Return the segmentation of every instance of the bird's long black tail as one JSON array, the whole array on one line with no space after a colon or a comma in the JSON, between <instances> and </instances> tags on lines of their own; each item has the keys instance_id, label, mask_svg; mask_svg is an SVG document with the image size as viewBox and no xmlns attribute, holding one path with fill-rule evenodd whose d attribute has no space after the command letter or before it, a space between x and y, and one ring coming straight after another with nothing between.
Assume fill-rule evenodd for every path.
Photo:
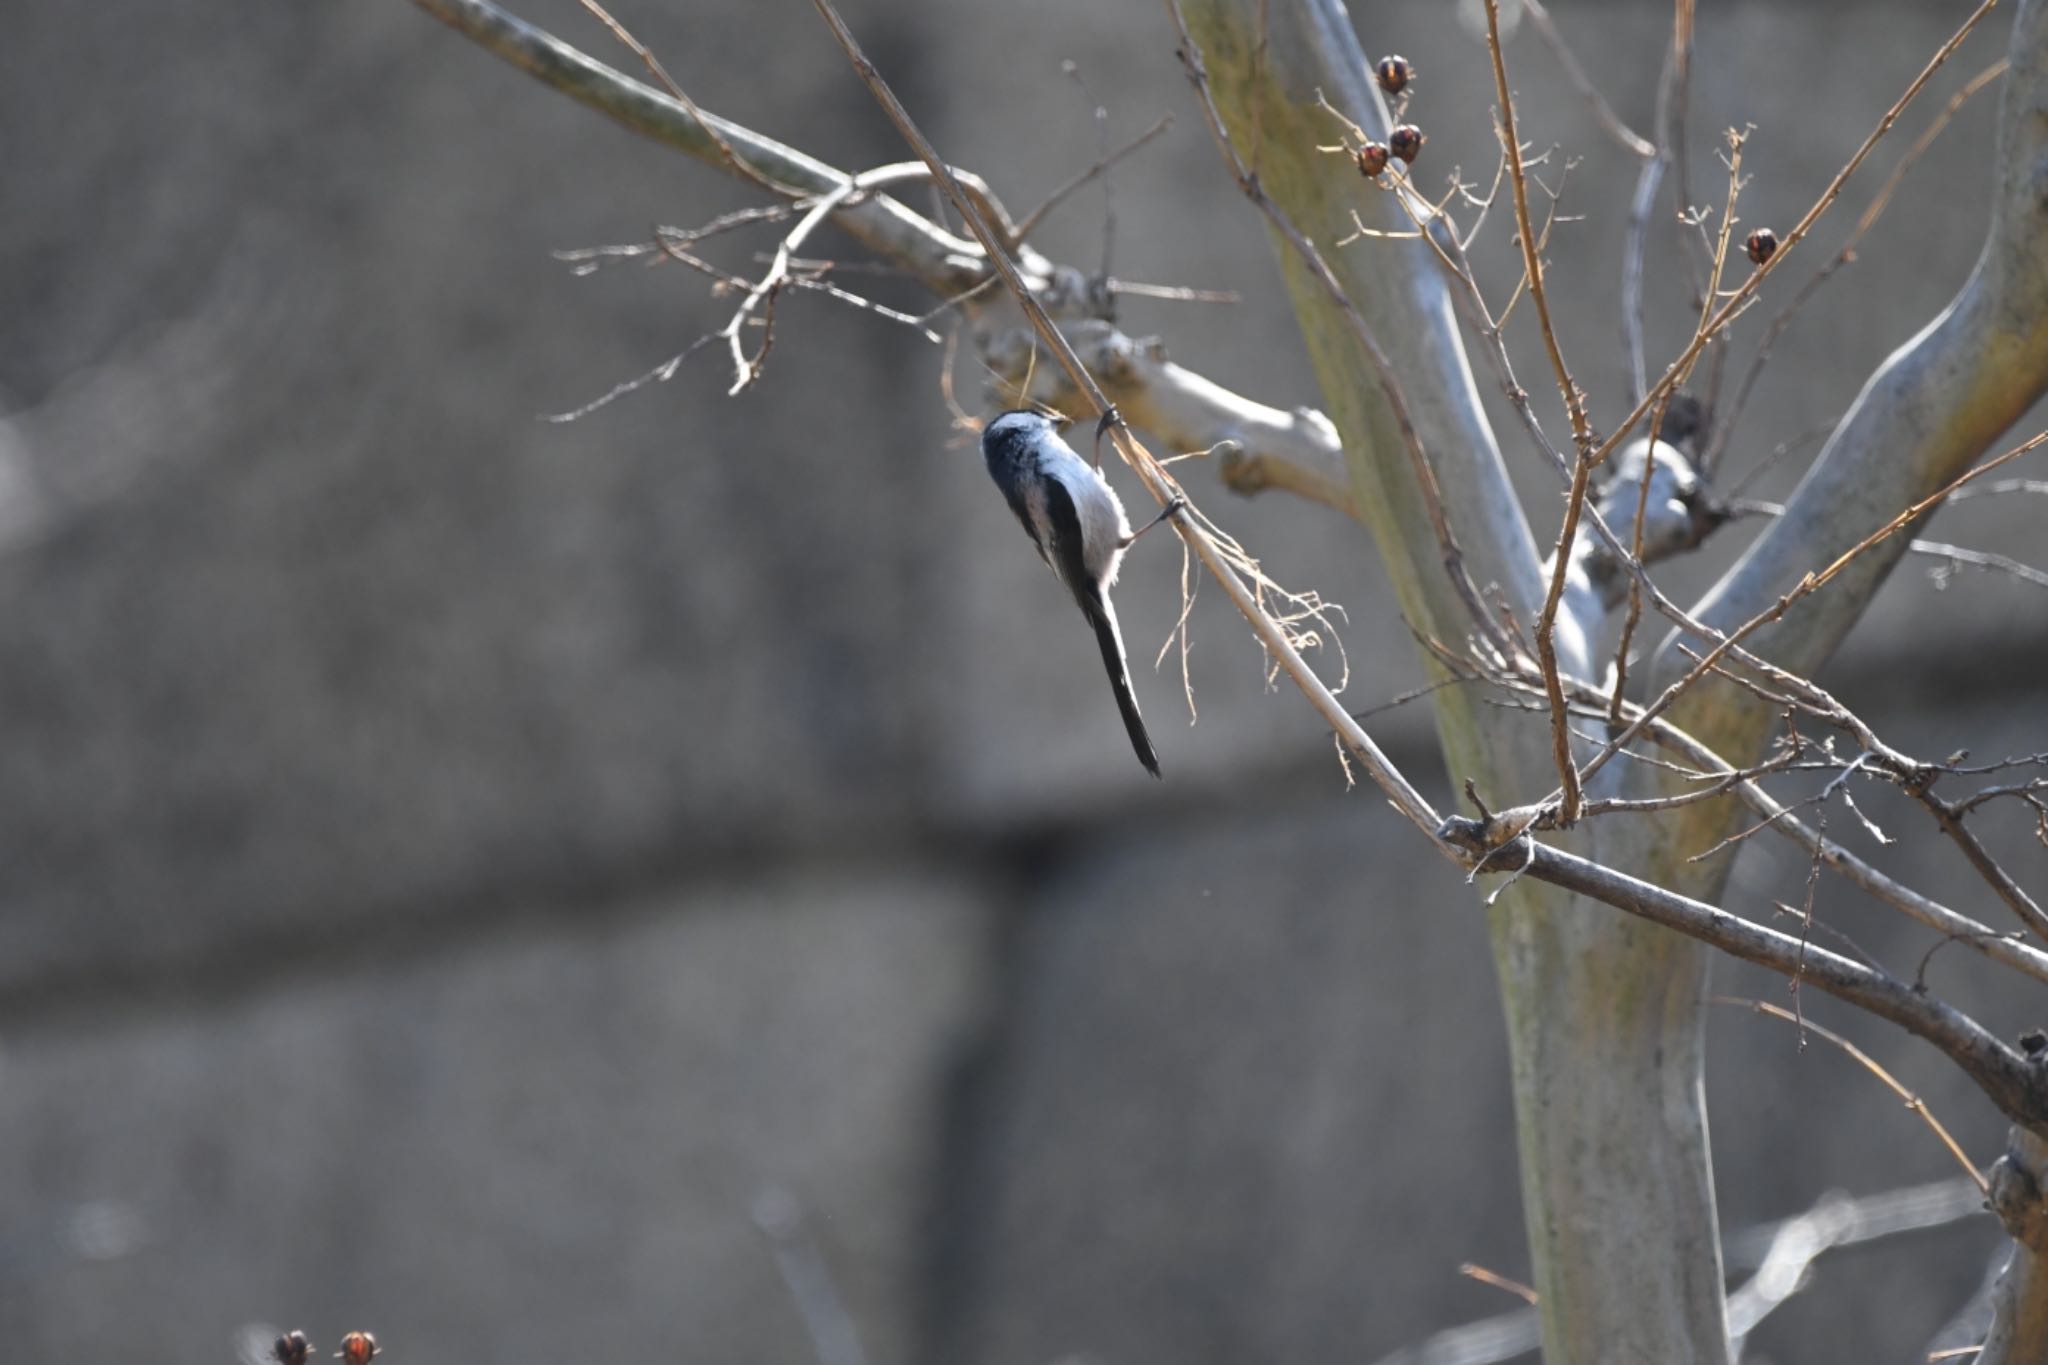
<instances>
[{"instance_id":1,"label":"bird's long black tail","mask_svg":"<svg viewBox=\"0 0 2048 1365\"><path fill-rule=\"evenodd\" d=\"M1083 600L1083 609L1095 631L1102 656L1130 739L1139 761L1155 779L1161 776L1159 764L1132 688L1120 633L1113 607L1105 595L1096 600Z\"/></svg>"}]
</instances>

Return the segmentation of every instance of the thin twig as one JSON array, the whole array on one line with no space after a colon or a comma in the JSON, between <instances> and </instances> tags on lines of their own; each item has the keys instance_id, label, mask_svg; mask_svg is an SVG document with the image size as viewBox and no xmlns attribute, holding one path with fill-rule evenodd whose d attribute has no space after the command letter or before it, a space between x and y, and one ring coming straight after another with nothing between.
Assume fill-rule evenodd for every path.
<instances>
[{"instance_id":1,"label":"thin twig","mask_svg":"<svg viewBox=\"0 0 2048 1365\"><path fill-rule=\"evenodd\" d=\"M1976 870L2023 923L2041 939L2048 940L2048 914L2005 870L1966 826L1956 809L1924 789L1916 791L1909 788L1909 792L1932 812L1938 825Z\"/></svg>"},{"instance_id":2,"label":"thin twig","mask_svg":"<svg viewBox=\"0 0 2048 1365\"><path fill-rule=\"evenodd\" d=\"M1753 829L1769 828L1820 857L1825 864L1867 894L1974 951L2034 979L2048 984L2048 954L2013 933L1995 930L1891 878L1856 855L1798 820L1792 810L1754 781L1743 780L1733 790L1762 820ZM1697 738L1661 719L1652 720L1646 732L1651 739L1696 765L1680 773L1689 780L1714 780L1738 770ZM1588 687L1574 697L1579 714L1601 718L1608 713L1609 698ZM1541 687L1532 681L1474 678L1513 691L1526 691L1541 707ZM1637 762L1671 766L1647 754L1626 750L1627 756ZM1441 648L1431 650L1448 667L1456 668L1458 662ZM1644 708L1624 702L1624 717L1633 720Z\"/></svg>"},{"instance_id":3,"label":"thin twig","mask_svg":"<svg viewBox=\"0 0 2048 1365\"><path fill-rule=\"evenodd\" d=\"M1532 1287L1472 1262L1465 1262L1458 1267L1459 1274L1512 1295L1532 1306L1538 1302L1538 1294Z\"/></svg>"},{"instance_id":4,"label":"thin twig","mask_svg":"<svg viewBox=\"0 0 2048 1365\"><path fill-rule=\"evenodd\" d=\"M1629 369L1629 395L1631 402L1641 398L1648 384L1645 333L1645 266L1649 226L1660 184L1670 158L1669 149L1662 145L1661 119L1659 123L1660 145L1656 155L1640 167L1627 218L1622 259L1621 298L1621 321L1623 346ZM1668 47L1658 95L1660 108L1673 77L1676 49L1675 42Z\"/></svg>"},{"instance_id":5,"label":"thin twig","mask_svg":"<svg viewBox=\"0 0 2048 1365\"><path fill-rule=\"evenodd\" d=\"M643 374L617 383L600 396L570 410L542 415L542 420L559 424L573 422L650 383L665 383L672 379L687 358L706 345L719 339L721 333L711 332L699 337L682 350Z\"/></svg>"},{"instance_id":6,"label":"thin twig","mask_svg":"<svg viewBox=\"0 0 2048 1365\"><path fill-rule=\"evenodd\" d=\"M1722 636L1694 667L1666 688L1633 723L1590 760L1580 774L1582 779L1589 777L1638 735L1645 724L1663 711L1685 691L1712 670L1740 641L1766 624L1778 620L1796 602L1818 590L1862 554L1916 520L1954 490L2048 442L2048 430L1974 468L1917 502L1864 538L1817 574L1810 573L1769 607ZM1744 656L1745 664L1754 656Z\"/></svg>"},{"instance_id":7,"label":"thin twig","mask_svg":"<svg viewBox=\"0 0 2048 1365\"><path fill-rule=\"evenodd\" d=\"M1740 1007L1797 1024L1804 1030L1824 1038L1867 1070L1904 1102L1906 1108L1918 1115L1983 1194L1990 1194L1989 1184L1976 1163L1972 1162L1956 1140L1920 1097L1906 1087L1865 1051L1842 1035L1809 1020L1801 1020L1790 1011L1761 1000L1729 997L1712 997L1711 1003Z\"/></svg>"},{"instance_id":8,"label":"thin twig","mask_svg":"<svg viewBox=\"0 0 2048 1365\"><path fill-rule=\"evenodd\" d=\"M1659 434L1663 428L1667 407L1660 407L1651 419L1649 436L1643 437L1643 458L1641 475L1638 482L1629 557L1637 564L1645 563L1645 531L1652 487L1657 483ZM1641 582L1631 576L1624 619L1614 651L1612 691L1616 708L1610 712L1610 724L1620 724L1619 707L1625 692L1631 643L1643 609Z\"/></svg>"},{"instance_id":9,"label":"thin twig","mask_svg":"<svg viewBox=\"0 0 2048 1365\"><path fill-rule=\"evenodd\" d=\"M1916 538L1908 543L1908 553L1946 561L1951 567L1962 565L2002 573L2039 586L2048 587L2048 573L2000 553L1972 549L1947 543ZM1774 517L1784 514L1783 505L1765 500L1737 499L1724 505L1731 514L1737 517L1755 515ZM1973 490L1961 489L1952 496L1951 501L1966 499Z\"/></svg>"},{"instance_id":10,"label":"thin twig","mask_svg":"<svg viewBox=\"0 0 2048 1365\"><path fill-rule=\"evenodd\" d=\"M1509 181L1526 276L1547 353L1568 414L1576 450L1572 482L1556 548L1550 583L1535 628L1536 651L1550 700L1553 754L1560 776L1562 821L1568 826L1576 821L1581 800L1578 774L1571 749L1554 640L1556 619L1568 570L1566 551L1573 542L1591 468L1592 435L1581 393L1571 375L1552 323L1541 260L1528 208L1526 174L1499 33L1499 0L1485 0L1488 44L1494 72L1499 109L1500 133L1509 163Z\"/></svg>"},{"instance_id":11,"label":"thin twig","mask_svg":"<svg viewBox=\"0 0 2048 1365\"><path fill-rule=\"evenodd\" d=\"M786 145L704 111L627 76L486 0L413 0L419 8L521 70L627 128L711 164L724 167L728 152L767 177L800 193L822 195L846 183L848 174ZM889 197L879 195L845 207L835 221L865 246L911 265L922 283L941 297L975 283L987 274L979 248ZM1000 207L977 180L969 186L989 211L1001 215Z\"/></svg>"},{"instance_id":12,"label":"thin twig","mask_svg":"<svg viewBox=\"0 0 2048 1365\"><path fill-rule=\"evenodd\" d=\"M1998 481L1972 489L1957 492L1951 500L1958 501L1970 498L2015 493L2048 494L2048 480L2011 479Z\"/></svg>"},{"instance_id":13,"label":"thin twig","mask_svg":"<svg viewBox=\"0 0 2048 1365\"><path fill-rule=\"evenodd\" d=\"M1597 123L1625 150L1635 156L1646 160L1656 158L1657 148L1628 127L1598 90L1563 39L1546 7L1538 0L1521 0L1522 9L1556 57L1571 83L1589 106Z\"/></svg>"},{"instance_id":14,"label":"thin twig","mask_svg":"<svg viewBox=\"0 0 2048 1365\"><path fill-rule=\"evenodd\" d=\"M2048 588L2048 573L2002 554L1971 549L1941 542L1916 539L1908 545L1909 552L1946 561L1951 565L1962 565L2005 574L2021 581Z\"/></svg>"},{"instance_id":15,"label":"thin twig","mask_svg":"<svg viewBox=\"0 0 2048 1365\"><path fill-rule=\"evenodd\" d=\"M1111 295L1128 295L1174 302L1233 305L1242 302L1242 295L1233 290L1219 290L1151 284L1110 278L1103 285Z\"/></svg>"},{"instance_id":16,"label":"thin twig","mask_svg":"<svg viewBox=\"0 0 2048 1365\"><path fill-rule=\"evenodd\" d=\"M1730 153L1727 161L1729 178L1726 206L1722 215L1719 233L1712 251L1708 285L1703 292L1698 327L1706 327L1727 258L1738 196L1743 183L1740 171L1742 145L1746 134L1729 132ZM1667 388L1654 407L1645 441L1644 471L1638 487L1630 555L1635 564L1644 563L1644 533L1656 465L1655 455L1674 390ZM1631 576L1624 621L1614 653L1614 695L1618 706L1627 674L1629 650L1642 610L1641 579ZM1618 711L1613 716L1618 725Z\"/></svg>"},{"instance_id":17,"label":"thin twig","mask_svg":"<svg viewBox=\"0 0 2048 1365\"><path fill-rule=\"evenodd\" d=\"M1052 191L1040 205L1024 216L1016 227L1013 241L1008 244L1013 249L1028 238L1051 212L1070 195L1102 175L1115 164L1161 135L1171 127L1174 117L1167 113L1144 132L1121 147L1101 157L1092 165Z\"/></svg>"},{"instance_id":18,"label":"thin twig","mask_svg":"<svg viewBox=\"0 0 2048 1365\"><path fill-rule=\"evenodd\" d=\"M1605 461L1645 417L1664 393L1678 385L1689 372L1708 342L1748 308L1764 281L1777 270L1839 196L1844 186L1921 90L1999 0L1984 0L1931 58L1791 230L1783 237L1775 253L1726 298L1709 322L1668 366L1664 374L1636 403L1631 411L1593 455L1591 462L1596 466Z\"/></svg>"},{"instance_id":19,"label":"thin twig","mask_svg":"<svg viewBox=\"0 0 2048 1365\"><path fill-rule=\"evenodd\" d=\"M1670 104L1659 103L1658 116L1664 125L1659 136L1671 157L1672 223L1680 224L1692 207L1688 129L1691 74L1696 22L1696 0L1674 0L1674 34L1678 41ZM1687 269L1689 283L1696 293L1702 288L1700 266L1689 248L1694 239L1689 234L1679 233L1681 259Z\"/></svg>"},{"instance_id":20,"label":"thin twig","mask_svg":"<svg viewBox=\"0 0 2048 1365\"><path fill-rule=\"evenodd\" d=\"M804 191L778 182L738 156L729 142L673 79L654 54L596 0L579 0L583 7L601 22L619 42L636 55L672 98L680 104L706 129L728 168L735 174L773 193L794 196Z\"/></svg>"},{"instance_id":21,"label":"thin twig","mask_svg":"<svg viewBox=\"0 0 2048 1365\"><path fill-rule=\"evenodd\" d=\"M895 163L858 174L818 198L778 245L772 263L759 281L750 287L720 335L726 339L737 373L728 395L738 394L758 378L773 341L771 312L776 295L789 283L791 258L813 232L853 198L881 186L928 179L931 173L922 163ZM745 355L741 332L758 307L763 311L764 331L761 346L751 360Z\"/></svg>"},{"instance_id":22,"label":"thin twig","mask_svg":"<svg viewBox=\"0 0 2048 1365\"><path fill-rule=\"evenodd\" d=\"M1771 356L1774 345L1804 305L1835 272L1856 260L1858 245L1889 204L1906 176L1968 100L2007 72L2010 60L2003 56L1982 71L1953 96L1907 152L1903 154L1835 255L1819 268L1768 325L1728 407L1717 418L1713 439L1702 455L1700 465L1702 477L1711 481L1755 386Z\"/></svg>"}]
</instances>

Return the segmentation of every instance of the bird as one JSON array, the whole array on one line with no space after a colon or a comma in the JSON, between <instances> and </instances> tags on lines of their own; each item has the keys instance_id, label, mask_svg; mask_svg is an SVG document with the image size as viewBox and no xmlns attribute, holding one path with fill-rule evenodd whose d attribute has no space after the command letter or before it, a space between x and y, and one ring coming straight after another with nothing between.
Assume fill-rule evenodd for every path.
<instances>
[{"instance_id":1,"label":"bird","mask_svg":"<svg viewBox=\"0 0 2048 1365\"><path fill-rule=\"evenodd\" d=\"M988 471L1043 559L1074 599L1093 630L1133 749L1150 776L1161 777L1160 767L1134 693L1116 615L1110 597L1123 554L1139 536L1184 507L1184 500L1175 497L1153 522L1133 534L1121 502L1099 470L1082 459L1059 434L1066 422L1032 410L1010 410L997 415L981 432L981 448ZM1121 420L1111 407L1097 427L1098 449L1102 432Z\"/></svg>"}]
</instances>

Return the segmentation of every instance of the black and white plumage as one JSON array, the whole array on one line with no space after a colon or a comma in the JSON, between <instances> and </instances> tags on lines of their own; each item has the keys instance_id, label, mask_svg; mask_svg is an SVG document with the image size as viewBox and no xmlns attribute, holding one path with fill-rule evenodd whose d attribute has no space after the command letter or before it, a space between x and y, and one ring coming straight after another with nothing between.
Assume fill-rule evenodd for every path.
<instances>
[{"instance_id":1,"label":"black and white plumage","mask_svg":"<svg viewBox=\"0 0 2048 1365\"><path fill-rule=\"evenodd\" d=\"M1066 444L1053 420L1034 412L1018 410L1000 414L983 429L981 444L987 469L1043 558L1076 601L1094 631L1131 743L1141 763L1154 778L1160 775L1159 765L1133 692L1117 620L1109 595L1123 554L1134 538L1119 498L1101 474Z\"/></svg>"}]
</instances>

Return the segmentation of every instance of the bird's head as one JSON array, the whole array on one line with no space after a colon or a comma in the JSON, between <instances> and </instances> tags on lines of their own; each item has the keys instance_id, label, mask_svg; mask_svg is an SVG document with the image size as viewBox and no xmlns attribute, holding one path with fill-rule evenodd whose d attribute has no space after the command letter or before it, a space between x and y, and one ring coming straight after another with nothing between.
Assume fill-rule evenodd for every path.
<instances>
[{"instance_id":1,"label":"bird's head","mask_svg":"<svg viewBox=\"0 0 2048 1365\"><path fill-rule=\"evenodd\" d=\"M1041 412L1036 410L1015 409L1003 412L989 422L983 432L983 440L1000 440L1014 436L1028 438L1042 434L1057 434L1071 424L1071 420L1062 414Z\"/></svg>"}]
</instances>

